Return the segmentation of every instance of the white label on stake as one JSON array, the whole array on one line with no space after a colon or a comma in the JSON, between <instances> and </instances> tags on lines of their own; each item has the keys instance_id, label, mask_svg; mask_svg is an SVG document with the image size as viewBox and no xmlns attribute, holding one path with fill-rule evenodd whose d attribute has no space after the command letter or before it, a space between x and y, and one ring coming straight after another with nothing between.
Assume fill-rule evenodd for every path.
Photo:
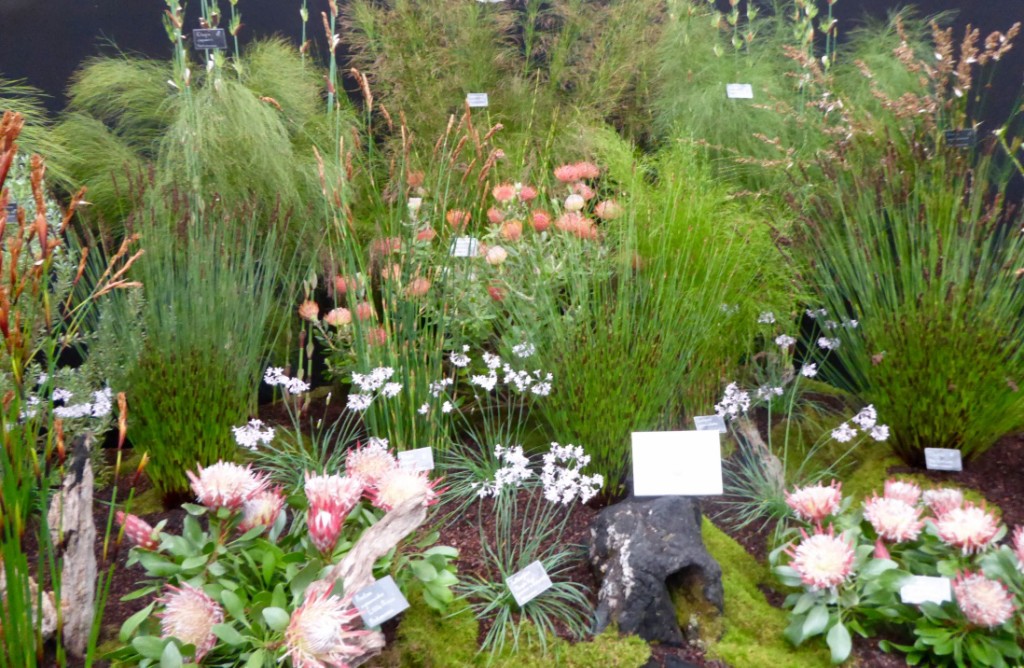
<instances>
[{"instance_id":1,"label":"white label on stake","mask_svg":"<svg viewBox=\"0 0 1024 668\"><path fill-rule=\"evenodd\" d=\"M452 243L450 254L455 257L474 257L478 254L479 242L476 238L470 237L456 237Z\"/></svg>"},{"instance_id":2,"label":"white label on stake","mask_svg":"<svg viewBox=\"0 0 1024 668\"><path fill-rule=\"evenodd\" d=\"M949 578L925 576L911 576L900 588L901 601L906 604L917 605L928 602L937 604L941 604L952 600L951 584Z\"/></svg>"},{"instance_id":3,"label":"white label on stake","mask_svg":"<svg viewBox=\"0 0 1024 668\"><path fill-rule=\"evenodd\" d=\"M430 447L422 448L398 452L397 456L400 467L414 471L426 471L433 470L434 466L434 458Z\"/></svg>"},{"instance_id":4,"label":"white label on stake","mask_svg":"<svg viewBox=\"0 0 1024 668\"><path fill-rule=\"evenodd\" d=\"M506 583L517 604L521 607L551 587L552 583L540 560L533 562L526 567L506 579Z\"/></svg>"},{"instance_id":5,"label":"white label on stake","mask_svg":"<svg viewBox=\"0 0 1024 668\"><path fill-rule=\"evenodd\" d=\"M754 99L752 84L734 83L726 84L726 91L728 99Z\"/></svg>"},{"instance_id":6,"label":"white label on stake","mask_svg":"<svg viewBox=\"0 0 1024 668\"><path fill-rule=\"evenodd\" d=\"M635 496L654 496L683 495L690 496L719 495L723 493L721 450L721 438L716 431L667 431L663 432L632 432L633 487Z\"/></svg>"},{"instance_id":7,"label":"white label on stake","mask_svg":"<svg viewBox=\"0 0 1024 668\"><path fill-rule=\"evenodd\" d=\"M926 470L951 471L958 472L962 471L962 458L961 453L958 449L934 448L924 448Z\"/></svg>"},{"instance_id":8,"label":"white label on stake","mask_svg":"<svg viewBox=\"0 0 1024 668\"><path fill-rule=\"evenodd\" d=\"M727 433L727 429L723 417L718 415L710 415L708 416L695 416L694 419L695 426L697 431L717 431L721 433Z\"/></svg>"},{"instance_id":9,"label":"white label on stake","mask_svg":"<svg viewBox=\"0 0 1024 668\"><path fill-rule=\"evenodd\" d=\"M466 99L468 106L472 108L485 108L489 106L488 93L468 93Z\"/></svg>"},{"instance_id":10,"label":"white label on stake","mask_svg":"<svg viewBox=\"0 0 1024 668\"><path fill-rule=\"evenodd\" d=\"M358 591L353 597L353 603L360 613L366 627L376 627L409 608L409 603L402 594L392 577L389 575Z\"/></svg>"}]
</instances>

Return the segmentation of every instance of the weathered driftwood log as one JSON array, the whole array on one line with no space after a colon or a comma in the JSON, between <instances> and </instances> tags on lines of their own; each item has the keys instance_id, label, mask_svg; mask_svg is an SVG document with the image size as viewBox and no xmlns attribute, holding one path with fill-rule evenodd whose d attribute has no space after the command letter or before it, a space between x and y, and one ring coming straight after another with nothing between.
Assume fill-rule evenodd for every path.
<instances>
[{"instance_id":1,"label":"weathered driftwood log","mask_svg":"<svg viewBox=\"0 0 1024 668\"><path fill-rule=\"evenodd\" d=\"M93 620L97 572L95 552L96 530L93 515L93 486L94 482L90 453L93 440L91 434L83 434L74 438L71 465L60 490L50 504L48 519L53 544L63 553L61 608L63 619L63 640L65 648L72 657L81 658L85 653Z\"/></svg>"},{"instance_id":2,"label":"weathered driftwood log","mask_svg":"<svg viewBox=\"0 0 1024 668\"><path fill-rule=\"evenodd\" d=\"M427 518L427 505L425 495L419 495L403 502L387 514L377 523L365 531L353 547L339 563L332 568L322 580L332 585L340 580L346 593L354 593L374 582L372 571L374 563L420 526ZM360 640L365 652L349 661L349 665L354 667L361 665L381 652L385 644L384 635L379 632L372 632Z\"/></svg>"}]
</instances>

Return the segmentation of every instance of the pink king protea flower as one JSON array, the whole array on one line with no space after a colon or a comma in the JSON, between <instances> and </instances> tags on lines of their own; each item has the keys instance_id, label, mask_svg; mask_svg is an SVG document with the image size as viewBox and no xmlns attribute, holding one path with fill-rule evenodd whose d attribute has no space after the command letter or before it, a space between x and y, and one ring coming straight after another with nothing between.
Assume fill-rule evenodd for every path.
<instances>
[{"instance_id":1,"label":"pink king protea flower","mask_svg":"<svg viewBox=\"0 0 1024 668\"><path fill-rule=\"evenodd\" d=\"M943 488L941 489L933 489L924 491L923 496L924 504L930 508L937 518L952 509L962 507L964 498L961 490L954 488Z\"/></svg>"},{"instance_id":2,"label":"pink king protea flower","mask_svg":"<svg viewBox=\"0 0 1024 668\"><path fill-rule=\"evenodd\" d=\"M842 499L841 484L833 480L828 487L820 484L795 489L792 493L786 493L786 502L798 517L806 521L819 523L826 517L838 511Z\"/></svg>"},{"instance_id":3,"label":"pink king protea flower","mask_svg":"<svg viewBox=\"0 0 1024 668\"><path fill-rule=\"evenodd\" d=\"M159 545L159 533L150 525L139 517L133 514L127 514L122 511L117 511L116 516L116 520L120 526L124 526L124 534L133 545L146 550L155 551Z\"/></svg>"},{"instance_id":4,"label":"pink king protea flower","mask_svg":"<svg viewBox=\"0 0 1024 668\"><path fill-rule=\"evenodd\" d=\"M370 634L367 630L354 630L359 613L351 604L351 595L343 598L331 594L329 585L317 581L307 589L304 603L293 611L285 636L286 657L290 658L293 668L347 668L349 660L363 653L362 639Z\"/></svg>"},{"instance_id":5,"label":"pink king protea flower","mask_svg":"<svg viewBox=\"0 0 1024 668\"><path fill-rule=\"evenodd\" d=\"M953 588L957 603L966 618L973 624L993 628L1002 625L1011 619L1015 611L1012 595L1003 583L987 578L981 573L973 573L968 571L960 574L954 581Z\"/></svg>"},{"instance_id":6,"label":"pink king protea flower","mask_svg":"<svg viewBox=\"0 0 1024 668\"><path fill-rule=\"evenodd\" d=\"M384 443L378 440L371 439L367 445L350 449L346 456L346 474L360 481L366 489L373 488L384 475L398 467L397 460L391 454Z\"/></svg>"},{"instance_id":7,"label":"pink king protea flower","mask_svg":"<svg viewBox=\"0 0 1024 668\"><path fill-rule=\"evenodd\" d=\"M1000 528L998 519L984 507L980 507L972 503L966 503L961 507L952 509L938 517L934 523L941 540L954 547L959 547L965 555L972 554L989 546L998 534Z\"/></svg>"},{"instance_id":8,"label":"pink king protea flower","mask_svg":"<svg viewBox=\"0 0 1024 668\"><path fill-rule=\"evenodd\" d=\"M275 487L274 489L261 491L245 501L242 507L242 521L239 528L243 533L259 526L270 528L274 526L285 502L285 498L280 487Z\"/></svg>"},{"instance_id":9,"label":"pink king protea flower","mask_svg":"<svg viewBox=\"0 0 1024 668\"><path fill-rule=\"evenodd\" d=\"M346 518L363 493L363 485L358 479L336 475L312 475L306 473L305 492L310 505L307 514L307 523L311 541L322 554L332 554L340 535Z\"/></svg>"},{"instance_id":10,"label":"pink king protea flower","mask_svg":"<svg viewBox=\"0 0 1024 668\"><path fill-rule=\"evenodd\" d=\"M1012 542L1014 551L1018 561L1018 567L1022 570L1024 570L1024 526L1017 526L1013 534Z\"/></svg>"},{"instance_id":11,"label":"pink king protea flower","mask_svg":"<svg viewBox=\"0 0 1024 668\"><path fill-rule=\"evenodd\" d=\"M864 516L872 525L880 538L892 542L902 542L916 539L925 525L920 518L920 512L916 507L899 498L878 497L876 495L864 502Z\"/></svg>"},{"instance_id":12,"label":"pink king protea flower","mask_svg":"<svg viewBox=\"0 0 1024 668\"><path fill-rule=\"evenodd\" d=\"M268 483L264 476L252 472L251 465L245 467L232 463L220 461L206 468L198 466L199 475L195 475L190 471L186 473L199 503L212 510L224 507L233 510L239 510L245 501L265 489Z\"/></svg>"},{"instance_id":13,"label":"pink king protea flower","mask_svg":"<svg viewBox=\"0 0 1024 668\"><path fill-rule=\"evenodd\" d=\"M847 579L851 573L854 556L854 547L843 537L836 537L831 527L828 533L818 532L810 536L801 529L804 539L795 549L789 548L785 551L792 556L791 566L800 576L804 584L816 589L836 587Z\"/></svg>"},{"instance_id":14,"label":"pink king protea flower","mask_svg":"<svg viewBox=\"0 0 1024 668\"><path fill-rule=\"evenodd\" d=\"M418 472L407 469L395 468L382 477L372 491L372 502L374 506L389 511L408 499L425 493L428 506L438 501L438 494L435 488L437 481L431 481L425 471Z\"/></svg>"},{"instance_id":15,"label":"pink king protea flower","mask_svg":"<svg viewBox=\"0 0 1024 668\"><path fill-rule=\"evenodd\" d=\"M884 498L889 499L897 499L902 501L911 506L916 505L920 499L922 494L921 487L911 482L891 479L884 482Z\"/></svg>"},{"instance_id":16,"label":"pink king protea flower","mask_svg":"<svg viewBox=\"0 0 1024 668\"><path fill-rule=\"evenodd\" d=\"M158 600L165 607L161 614L162 638L175 637L183 643L192 645L196 647L195 661L199 662L216 644L217 638L212 631L213 626L224 621L224 612L220 605L202 590L184 583L180 588L171 586L167 587L168 592Z\"/></svg>"}]
</instances>

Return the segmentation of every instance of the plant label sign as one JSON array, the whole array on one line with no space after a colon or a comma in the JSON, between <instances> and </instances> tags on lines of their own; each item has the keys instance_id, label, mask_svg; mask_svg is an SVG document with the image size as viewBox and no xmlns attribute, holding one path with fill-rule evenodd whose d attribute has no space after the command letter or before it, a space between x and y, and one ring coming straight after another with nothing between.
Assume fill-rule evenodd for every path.
<instances>
[{"instance_id":1,"label":"plant label sign","mask_svg":"<svg viewBox=\"0 0 1024 668\"><path fill-rule=\"evenodd\" d=\"M538 560L533 562L526 567L506 579L506 583L517 604L521 607L547 590L552 587L552 583L542 563Z\"/></svg>"},{"instance_id":2,"label":"plant label sign","mask_svg":"<svg viewBox=\"0 0 1024 668\"><path fill-rule=\"evenodd\" d=\"M962 460L961 453L958 449L934 448L924 448L926 470L951 471L958 472L962 471Z\"/></svg>"},{"instance_id":3,"label":"plant label sign","mask_svg":"<svg viewBox=\"0 0 1024 668\"><path fill-rule=\"evenodd\" d=\"M469 93L466 98L466 102L470 108L485 108L489 106L488 93Z\"/></svg>"},{"instance_id":4,"label":"plant label sign","mask_svg":"<svg viewBox=\"0 0 1024 668\"><path fill-rule=\"evenodd\" d=\"M968 129L959 129L947 130L944 132L945 142L949 147L956 148L971 148L976 144L977 136L975 129L970 128Z\"/></svg>"},{"instance_id":5,"label":"plant label sign","mask_svg":"<svg viewBox=\"0 0 1024 668\"><path fill-rule=\"evenodd\" d=\"M479 240L473 237L456 237L451 247L450 255L454 257L476 257L479 247Z\"/></svg>"},{"instance_id":6,"label":"plant label sign","mask_svg":"<svg viewBox=\"0 0 1024 668\"><path fill-rule=\"evenodd\" d=\"M433 470L434 466L434 458L430 447L422 448L398 452L397 456L400 467L414 471L426 471Z\"/></svg>"},{"instance_id":7,"label":"plant label sign","mask_svg":"<svg viewBox=\"0 0 1024 668\"><path fill-rule=\"evenodd\" d=\"M671 495L698 496L723 494L723 486L721 452L721 439L718 431L666 431L662 432L632 432L633 491L635 496L664 496Z\"/></svg>"},{"instance_id":8,"label":"plant label sign","mask_svg":"<svg viewBox=\"0 0 1024 668\"><path fill-rule=\"evenodd\" d=\"M9 220L13 220L16 219L18 206L17 202L11 201L6 205L6 214Z\"/></svg>"},{"instance_id":9,"label":"plant label sign","mask_svg":"<svg viewBox=\"0 0 1024 668\"><path fill-rule=\"evenodd\" d=\"M911 576L900 588L901 601L906 604L917 605L928 603L941 604L952 600L951 584L949 578L925 576Z\"/></svg>"},{"instance_id":10,"label":"plant label sign","mask_svg":"<svg viewBox=\"0 0 1024 668\"><path fill-rule=\"evenodd\" d=\"M381 579L357 592L353 597L353 603L360 613L365 625L369 627L378 627L383 623L409 608L409 603L402 594L392 577L389 575Z\"/></svg>"},{"instance_id":11,"label":"plant label sign","mask_svg":"<svg viewBox=\"0 0 1024 668\"><path fill-rule=\"evenodd\" d=\"M710 415L708 416L695 416L694 419L695 426L697 431L716 431L722 433L727 433L727 429L723 417L718 415Z\"/></svg>"},{"instance_id":12,"label":"plant label sign","mask_svg":"<svg viewBox=\"0 0 1024 668\"><path fill-rule=\"evenodd\" d=\"M752 84L735 83L726 84L726 91L728 99L753 99L754 96L753 91Z\"/></svg>"},{"instance_id":13,"label":"plant label sign","mask_svg":"<svg viewBox=\"0 0 1024 668\"><path fill-rule=\"evenodd\" d=\"M218 28L214 29L193 29L192 36L194 48L201 50L227 50L227 44L226 36L224 28Z\"/></svg>"}]
</instances>

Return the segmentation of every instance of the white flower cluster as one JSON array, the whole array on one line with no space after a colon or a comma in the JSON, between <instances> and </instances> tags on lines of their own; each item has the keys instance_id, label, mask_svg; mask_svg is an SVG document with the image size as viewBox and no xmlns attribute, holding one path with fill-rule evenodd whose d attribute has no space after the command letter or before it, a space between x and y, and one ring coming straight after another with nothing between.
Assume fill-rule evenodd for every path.
<instances>
[{"instance_id":1,"label":"white flower cluster","mask_svg":"<svg viewBox=\"0 0 1024 668\"><path fill-rule=\"evenodd\" d=\"M290 394L297 395L309 391L310 385L301 379L289 377L284 374L283 368L279 367L269 367L266 371L263 379L265 383L271 386L281 386Z\"/></svg>"},{"instance_id":2,"label":"white flower cluster","mask_svg":"<svg viewBox=\"0 0 1024 668\"><path fill-rule=\"evenodd\" d=\"M805 311L806 315L811 319L815 319L818 317L823 317L827 315L827 310L823 308L817 309L809 309Z\"/></svg>"},{"instance_id":3,"label":"white flower cluster","mask_svg":"<svg viewBox=\"0 0 1024 668\"><path fill-rule=\"evenodd\" d=\"M828 350L833 350L837 349L840 345L840 339L837 338L821 337L817 340L817 344L821 349Z\"/></svg>"},{"instance_id":4,"label":"white flower cluster","mask_svg":"<svg viewBox=\"0 0 1024 668\"><path fill-rule=\"evenodd\" d=\"M462 353L450 353L449 358L451 363L455 366L461 368L468 366L471 361L470 356L466 354L469 350L469 346L464 344Z\"/></svg>"},{"instance_id":5,"label":"white flower cluster","mask_svg":"<svg viewBox=\"0 0 1024 668\"><path fill-rule=\"evenodd\" d=\"M772 396L782 396L783 392L783 388L778 386L772 386L766 385L758 388L756 395L758 399L766 399L770 400Z\"/></svg>"},{"instance_id":6,"label":"white flower cluster","mask_svg":"<svg viewBox=\"0 0 1024 668\"><path fill-rule=\"evenodd\" d=\"M801 375L805 377L812 378L816 376L818 372L817 363L811 363L803 365L800 371Z\"/></svg>"},{"instance_id":7,"label":"white flower cluster","mask_svg":"<svg viewBox=\"0 0 1024 668\"><path fill-rule=\"evenodd\" d=\"M108 387L94 392L92 402L54 407L53 412L54 416L64 419L72 419L86 417L100 418L108 416L112 410L113 391ZM54 400L61 400L66 402L73 396L68 390L54 390L53 396Z\"/></svg>"},{"instance_id":8,"label":"white flower cluster","mask_svg":"<svg viewBox=\"0 0 1024 668\"><path fill-rule=\"evenodd\" d=\"M535 346L527 342L524 342L517 345L513 346L512 351L515 356L524 359L530 357L535 354L536 350Z\"/></svg>"},{"instance_id":9,"label":"white flower cluster","mask_svg":"<svg viewBox=\"0 0 1024 668\"><path fill-rule=\"evenodd\" d=\"M763 324L774 324L776 321L776 319L773 312L769 311L761 312L758 317L757 322Z\"/></svg>"},{"instance_id":10,"label":"white flower cluster","mask_svg":"<svg viewBox=\"0 0 1024 668\"><path fill-rule=\"evenodd\" d=\"M780 348L784 349L788 349L796 343L796 339L794 337L787 335L783 334L776 337L775 342Z\"/></svg>"},{"instance_id":11,"label":"white flower cluster","mask_svg":"<svg viewBox=\"0 0 1024 668\"><path fill-rule=\"evenodd\" d=\"M740 390L737 383L733 382L727 386L721 402L714 406L716 414L723 417L733 418L737 417L741 413L746 413L750 405L750 397L748 392Z\"/></svg>"},{"instance_id":12,"label":"white flower cluster","mask_svg":"<svg viewBox=\"0 0 1024 668\"><path fill-rule=\"evenodd\" d=\"M564 447L553 441L550 451L543 456L543 464L541 478L545 498L550 502L567 505L578 498L581 503L586 503L598 493L603 485L603 475L595 474L591 476L582 475L581 470L590 463L590 456L586 455L582 447L569 444Z\"/></svg>"},{"instance_id":13,"label":"white flower cluster","mask_svg":"<svg viewBox=\"0 0 1024 668\"><path fill-rule=\"evenodd\" d=\"M395 372L392 367L379 367L374 369L368 374L352 373L351 378L353 386L359 389L359 392L351 392L347 398L347 409L359 412L366 410L371 405L375 398L375 393L386 398L393 398L399 394L404 386L400 383L390 381Z\"/></svg>"},{"instance_id":14,"label":"white flower cluster","mask_svg":"<svg viewBox=\"0 0 1024 668\"><path fill-rule=\"evenodd\" d=\"M533 474L529 467L530 461L524 453L521 445L505 447L498 443L494 450L494 455L504 465L495 472L494 479L480 484L476 494L481 498L497 497L504 487L520 487L524 481L528 480Z\"/></svg>"},{"instance_id":15,"label":"white flower cluster","mask_svg":"<svg viewBox=\"0 0 1024 668\"><path fill-rule=\"evenodd\" d=\"M873 405L868 405L850 420L862 431L868 434L873 440L881 442L887 440L889 436L889 426L877 423L877 412ZM848 423L844 422L832 431L831 435L836 441L845 443L850 441L857 435L858 431Z\"/></svg>"},{"instance_id":16,"label":"white flower cluster","mask_svg":"<svg viewBox=\"0 0 1024 668\"><path fill-rule=\"evenodd\" d=\"M253 451L257 450L260 444L269 445L274 438L275 432L273 427L267 427L260 419L252 419L248 424L238 427L232 427L232 431L237 444Z\"/></svg>"}]
</instances>

